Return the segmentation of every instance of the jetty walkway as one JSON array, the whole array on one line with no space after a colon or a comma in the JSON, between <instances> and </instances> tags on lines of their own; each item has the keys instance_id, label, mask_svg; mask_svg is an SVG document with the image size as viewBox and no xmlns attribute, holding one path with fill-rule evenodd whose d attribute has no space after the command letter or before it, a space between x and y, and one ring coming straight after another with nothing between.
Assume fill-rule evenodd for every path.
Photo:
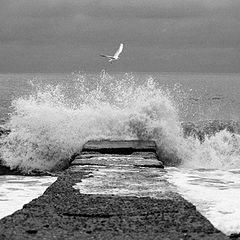
<instances>
[{"instance_id":1,"label":"jetty walkway","mask_svg":"<svg viewBox=\"0 0 240 240\"><path fill-rule=\"evenodd\" d=\"M175 192L174 186L168 183L163 165L156 153L155 141L92 141L85 144L81 153L75 157L69 168L45 191L43 195L27 204L20 210L0 220L0 240L19 239L39 239L44 240L60 239L75 240L80 239L125 240L136 239L140 240L187 239L229 239L222 233L213 227L211 223L196 210L195 206L188 202Z\"/></svg>"}]
</instances>

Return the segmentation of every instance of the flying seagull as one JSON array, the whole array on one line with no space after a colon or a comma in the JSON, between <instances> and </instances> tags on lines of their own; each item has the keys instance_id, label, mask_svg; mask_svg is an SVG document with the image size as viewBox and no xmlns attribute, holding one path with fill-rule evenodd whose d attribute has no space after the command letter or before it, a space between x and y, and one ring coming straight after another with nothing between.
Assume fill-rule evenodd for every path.
<instances>
[{"instance_id":1,"label":"flying seagull","mask_svg":"<svg viewBox=\"0 0 240 240\"><path fill-rule=\"evenodd\" d=\"M119 55L120 55L123 49L123 44L121 43L118 49L113 56L107 55L101 55L99 56L107 58L109 62L115 61L119 59Z\"/></svg>"}]
</instances>

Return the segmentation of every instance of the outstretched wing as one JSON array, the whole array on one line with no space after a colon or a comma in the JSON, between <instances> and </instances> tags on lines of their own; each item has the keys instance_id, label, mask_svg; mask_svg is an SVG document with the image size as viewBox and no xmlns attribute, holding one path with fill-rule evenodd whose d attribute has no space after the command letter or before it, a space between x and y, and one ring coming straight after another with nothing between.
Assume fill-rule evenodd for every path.
<instances>
[{"instance_id":1,"label":"outstretched wing","mask_svg":"<svg viewBox=\"0 0 240 240\"><path fill-rule=\"evenodd\" d=\"M121 43L118 49L114 55L114 58L118 58L121 53L123 49L123 44Z\"/></svg>"},{"instance_id":2,"label":"outstretched wing","mask_svg":"<svg viewBox=\"0 0 240 240\"><path fill-rule=\"evenodd\" d=\"M102 55L99 56L107 58L112 58L112 56L100 54Z\"/></svg>"}]
</instances>

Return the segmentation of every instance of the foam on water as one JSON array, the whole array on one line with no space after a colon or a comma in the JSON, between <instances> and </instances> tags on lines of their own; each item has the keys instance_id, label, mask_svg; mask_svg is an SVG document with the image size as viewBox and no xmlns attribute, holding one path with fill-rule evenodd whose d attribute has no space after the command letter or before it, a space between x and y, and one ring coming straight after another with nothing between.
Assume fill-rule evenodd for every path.
<instances>
[{"instance_id":1,"label":"foam on water","mask_svg":"<svg viewBox=\"0 0 240 240\"><path fill-rule=\"evenodd\" d=\"M10 214L23 207L23 205L27 203L33 199L42 195L46 188L52 184L58 178L54 177L43 177L10 176L0 176L0 185L1 189L0 194L0 206L1 204L0 213L0 219Z\"/></svg>"},{"instance_id":2,"label":"foam on water","mask_svg":"<svg viewBox=\"0 0 240 240\"><path fill-rule=\"evenodd\" d=\"M240 134L232 133L226 130L223 130L211 136L206 135L203 142L194 138L190 137L185 140L189 142L188 146L188 150L191 154L190 153L191 157L186 159L183 163L183 167L192 168L225 169L232 169L240 167Z\"/></svg>"},{"instance_id":3,"label":"foam on water","mask_svg":"<svg viewBox=\"0 0 240 240\"><path fill-rule=\"evenodd\" d=\"M201 169L197 170L187 169L167 168L167 177L168 181L176 186L178 191L184 198L193 203L202 214L209 219L214 226L228 235L239 232L240 224L240 210L239 206L240 184L239 170L211 170Z\"/></svg>"},{"instance_id":4,"label":"foam on water","mask_svg":"<svg viewBox=\"0 0 240 240\"><path fill-rule=\"evenodd\" d=\"M182 112L188 111L188 107L183 100L186 97L178 86L170 90L161 88L151 76L141 82L134 74L112 75L103 72L98 75L77 74L68 78L64 84L58 85L36 85L36 90L27 96L16 99L12 103L13 112L5 127L11 128L11 133L0 139L0 154L4 164L13 168L18 168L25 172L33 169L48 170L62 169L67 164L73 153L80 151L84 143L91 139L151 139L156 141L159 153L166 160L166 164L181 162L186 167L235 168L240 167L240 136L236 133L231 133L225 130L205 137L205 142L193 136L184 136L179 117L179 108Z\"/></svg>"}]
</instances>

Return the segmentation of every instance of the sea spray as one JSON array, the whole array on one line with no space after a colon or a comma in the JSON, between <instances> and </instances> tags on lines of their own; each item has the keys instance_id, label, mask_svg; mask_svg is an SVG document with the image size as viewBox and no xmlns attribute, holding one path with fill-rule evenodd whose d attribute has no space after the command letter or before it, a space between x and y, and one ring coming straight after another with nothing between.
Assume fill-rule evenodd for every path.
<instances>
[{"instance_id":1,"label":"sea spray","mask_svg":"<svg viewBox=\"0 0 240 240\"><path fill-rule=\"evenodd\" d=\"M23 171L27 171L35 169L46 170L62 169L66 165L73 154L80 151L84 143L91 139L155 139L163 154L172 153L176 155L180 154L179 147L181 132L181 128L178 119L177 109L169 93L157 86L152 78L148 78L144 83L139 84L134 76L130 74L126 74L122 76L109 75L103 72L99 75L91 75L78 74L71 79L65 85L51 86L37 86L36 91L28 96L22 97L13 101L12 106L14 110L7 125L11 128L11 133L1 140L1 147L0 152L4 163L12 168L17 168Z\"/></svg>"},{"instance_id":2,"label":"sea spray","mask_svg":"<svg viewBox=\"0 0 240 240\"><path fill-rule=\"evenodd\" d=\"M197 168L220 169L235 169L240 168L240 135L236 133L232 133L226 129L215 133L216 134L209 135L207 132L204 136L204 141L200 140L194 136L190 136L184 140L188 142L187 152L189 152L188 157L182 163L182 167L191 168Z\"/></svg>"},{"instance_id":3,"label":"sea spray","mask_svg":"<svg viewBox=\"0 0 240 240\"><path fill-rule=\"evenodd\" d=\"M184 92L178 83L171 89L159 85L158 80L149 76L142 80L138 78L136 74L109 74L103 72L99 74L76 74L68 77L64 83L51 85L33 83L34 91L13 101L11 106L14 110L4 127L10 128L11 132L0 139L0 153L2 161L13 169L17 168L24 172L35 169L44 170L58 170L68 166L69 160L74 153L80 152L84 143L92 139L104 139L121 140L128 139L155 140L157 144L157 152L166 165L179 165L194 168L235 168L240 167L239 161L240 153L239 126L234 123L223 124L216 121L206 121L202 128L193 124L186 125L182 128L179 115L188 114L189 107L187 103L188 93Z\"/></svg>"}]
</instances>

